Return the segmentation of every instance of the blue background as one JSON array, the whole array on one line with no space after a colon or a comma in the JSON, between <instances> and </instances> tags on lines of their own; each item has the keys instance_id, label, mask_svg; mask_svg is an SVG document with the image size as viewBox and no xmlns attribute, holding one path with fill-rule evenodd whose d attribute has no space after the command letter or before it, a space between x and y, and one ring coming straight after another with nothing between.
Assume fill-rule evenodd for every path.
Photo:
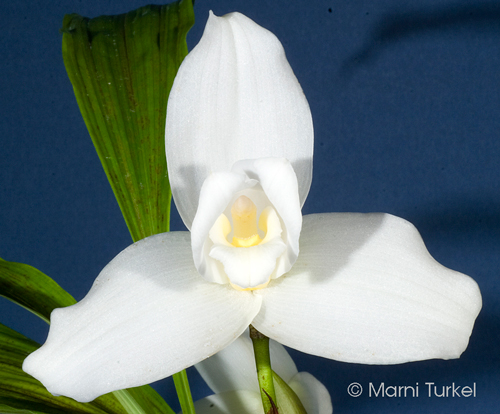
<instances>
[{"instance_id":1,"label":"blue background","mask_svg":"<svg viewBox=\"0 0 500 414\"><path fill-rule=\"evenodd\" d=\"M435 360L392 366L368 366L331 361L291 351L299 369L311 372L329 388L336 413L415 413L419 412L496 413L500 404L500 286L499 282L500 254L499 118L500 82L500 2L417 0L284 1L198 0L194 10L198 19L188 38L190 49L199 41L210 8L219 15L238 10L275 33L284 45L289 60L309 101L315 125L314 180L303 213L339 211L366 212L389 212L413 222L420 231L432 255L442 264L472 276L481 287L484 304L467 349L460 360L446 361ZM79 300L85 295L100 270L131 241L80 114L62 62L60 27L64 13L76 12L88 17L126 12L145 4L143 0L115 1L34 1L3 2L0 50L0 256L7 260L29 263L48 274ZM1 298L0 321L43 343L49 327L36 317ZM419 398L368 398L366 388L368 384L409 385L421 384ZM477 397L427 398L425 382L441 385L477 385ZM154 386L177 408L171 380L164 380ZM195 399L209 392L193 370L189 370ZM365 386L365 393L357 399L347 395L347 386L355 381ZM184 228L174 213L172 229Z\"/></svg>"}]
</instances>

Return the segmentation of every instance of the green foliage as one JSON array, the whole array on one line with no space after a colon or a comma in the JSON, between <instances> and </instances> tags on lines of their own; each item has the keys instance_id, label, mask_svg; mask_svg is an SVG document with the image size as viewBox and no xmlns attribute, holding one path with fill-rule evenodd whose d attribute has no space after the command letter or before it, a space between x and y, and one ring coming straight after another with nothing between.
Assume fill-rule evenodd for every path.
<instances>
[{"instance_id":1,"label":"green foliage","mask_svg":"<svg viewBox=\"0 0 500 414\"><path fill-rule=\"evenodd\" d=\"M277 403L277 397L275 393L275 387L273 377L274 372L272 371L271 366L269 343L269 338L250 325L249 328L250 336L253 346L260 392L265 414L273 412L273 405Z\"/></svg>"},{"instance_id":2,"label":"green foliage","mask_svg":"<svg viewBox=\"0 0 500 414\"><path fill-rule=\"evenodd\" d=\"M63 23L63 58L82 115L134 241L169 230L171 192L168 180L164 141L167 99L177 70L187 53L186 34L194 22L193 0L181 0L168 5L158 6L150 5L118 16L103 16L91 19L74 14L65 16ZM171 409L151 387L145 386L111 393L83 405L65 397L54 397L36 380L22 371L22 362L28 354L37 349L39 345L7 327L0 325L0 413L51 413L174 413ZM33 267L0 259L0 294L27 309L48 322L52 309L74 304L75 300L49 277Z\"/></svg>"},{"instance_id":3,"label":"green foliage","mask_svg":"<svg viewBox=\"0 0 500 414\"><path fill-rule=\"evenodd\" d=\"M67 413L90 413L94 414L111 413L127 413L116 399L110 394L100 397L91 403L83 404L66 397L53 397L42 384L22 371L21 366L26 356L38 348L38 344L0 323L0 412L25 412L58 414Z\"/></svg>"},{"instance_id":4,"label":"green foliage","mask_svg":"<svg viewBox=\"0 0 500 414\"><path fill-rule=\"evenodd\" d=\"M168 96L178 69L187 52L186 35L194 23L193 0L181 0L164 6L149 5L123 15L98 17L90 20L75 14L65 16L63 23L63 59L81 112L134 242L152 235L169 231L171 193L168 177L165 149L165 125ZM177 388L182 409L186 413L194 411L188 385L184 373L174 374L174 381L187 385Z\"/></svg>"},{"instance_id":5,"label":"green foliage","mask_svg":"<svg viewBox=\"0 0 500 414\"><path fill-rule=\"evenodd\" d=\"M167 100L176 72L187 52L186 34L194 22L194 15L191 0L183 0L167 5L160 6L150 5L118 16L104 16L88 19L75 14L65 16L63 23L63 59L81 112L128 227L134 241L169 230L169 221L171 196L166 163L164 139Z\"/></svg>"},{"instance_id":6,"label":"green foliage","mask_svg":"<svg viewBox=\"0 0 500 414\"><path fill-rule=\"evenodd\" d=\"M138 387L105 395L87 404L79 403L69 398L52 396L41 383L22 371L22 362L28 355L39 347L37 343L9 328L0 324L0 413L56 413L110 413L123 414L135 412L134 405L141 407L145 413L162 413L173 414L172 410L158 394L149 386ZM10 300L21 305L48 322L52 310L57 307L64 307L76 303L73 297L66 292L52 279L40 271L28 265L0 260L0 294ZM128 406L126 410L120 402L124 399L129 401ZM119 402L114 394L118 394Z\"/></svg>"},{"instance_id":7,"label":"green foliage","mask_svg":"<svg viewBox=\"0 0 500 414\"><path fill-rule=\"evenodd\" d=\"M193 401L190 389L186 371L184 370L173 376L175 386L179 399L183 414L195 414L195 410Z\"/></svg>"},{"instance_id":8,"label":"green foliage","mask_svg":"<svg viewBox=\"0 0 500 414\"><path fill-rule=\"evenodd\" d=\"M278 405L279 413L284 414L307 414L305 408L296 394L281 377L279 377L273 370L273 378L277 401L278 401Z\"/></svg>"},{"instance_id":9,"label":"green foliage","mask_svg":"<svg viewBox=\"0 0 500 414\"><path fill-rule=\"evenodd\" d=\"M24 307L49 323L49 316L53 309L57 307L64 307L76 303L75 299L63 289L52 279L37 269L25 264L10 262L4 260L0 258L0 295L1 295Z\"/></svg>"}]
</instances>

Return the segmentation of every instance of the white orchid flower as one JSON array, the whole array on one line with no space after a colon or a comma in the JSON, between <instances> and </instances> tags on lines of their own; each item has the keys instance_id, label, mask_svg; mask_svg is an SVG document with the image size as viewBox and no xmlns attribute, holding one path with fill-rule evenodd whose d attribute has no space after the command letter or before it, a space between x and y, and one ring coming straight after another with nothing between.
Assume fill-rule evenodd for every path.
<instances>
[{"instance_id":1,"label":"white orchid flower","mask_svg":"<svg viewBox=\"0 0 500 414\"><path fill-rule=\"evenodd\" d=\"M374 364L389 364L434 358L457 358L465 350L482 300L477 286L470 277L442 267L428 253L416 229L405 220L384 214L317 214L301 217L300 209L308 193L312 174L313 130L308 104L275 36L237 12L221 18L211 16L199 45L187 56L178 73L168 104L166 146L170 179L177 208L190 232L175 232L156 235L140 241L125 249L103 269L87 296L76 305L53 311L47 342L24 361L23 369L41 381L54 395L66 395L84 403L110 391L149 383L173 374L222 350L239 336L251 324L267 337L304 352L341 361Z\"/></svg>"},{"instance_id":2,"label":"white orchid flower","mask_svg":"<svg viewBox=\"0 0 500 414\"><path fill-rule=\"evenodd\" d=\"M195 365L202 377L215 394L213 394L194 403L197 414L230 414L234 413L247 414L264 414L258 381L252 342L247 331L230 345L215 355ZM331 414L333 410L330 396L324 385L308 372L299 372L293 360L282 345L270 339L270 352L273 369L290 387L299 397L305 409L308 414Z\"/></svg>"}]
</instances>

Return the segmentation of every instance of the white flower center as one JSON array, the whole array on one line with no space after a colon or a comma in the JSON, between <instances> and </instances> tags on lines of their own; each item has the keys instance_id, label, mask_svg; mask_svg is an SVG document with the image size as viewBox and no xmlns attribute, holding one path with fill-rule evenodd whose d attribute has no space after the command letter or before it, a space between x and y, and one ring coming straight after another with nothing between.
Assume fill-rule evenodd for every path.
<instances>
[{"instance_id":1,"label":"white flower center","mask_svg":"<svg viewBox=\"0 0 500 414\"><path fill-rule=\"evenodd\" d=\"M298 191L297 178L291 165L286 159L269 157L250 160L241 160L235 163L230 171L215 172L209 175L202 186L199 197L198 208L191 227L191 241L194 265L202 277L211 282L223 284L229 283L237 289L258 289L266 286L269 280L280 277L290 270L299 253L299 240L302 221L300 201Z\"/></svg>"},{"instance_id":2,"label":"white flower center","mask_svg":"<svg viewBox=\"0 0 500 414\"><path fill-rule=\"evenodd\" d=\"M213 243L209 256L219 261L223 266L232 286L241 290L251 290L263 288L268 284L276 267L276 261L287 248L281 237L282 229L280 220L274 208L270 206L266 207L260 215L257 227L257 208L250 198L243 195L237 198L231 208L232 224L225 214L220 215L209 232L209 237ZM232 242L229 242L228 237L232 235ZM263 237L259 233L259 228Z\"/></svg>"}]
</instances>

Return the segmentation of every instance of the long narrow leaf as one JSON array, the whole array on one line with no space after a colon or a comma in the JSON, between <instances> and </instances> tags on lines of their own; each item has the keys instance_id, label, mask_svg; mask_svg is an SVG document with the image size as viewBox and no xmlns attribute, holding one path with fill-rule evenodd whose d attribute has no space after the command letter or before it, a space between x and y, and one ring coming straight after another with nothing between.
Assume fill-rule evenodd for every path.
<instances>
[{"instance_id":1,"label":"long narrow leaf","mask_svg":"<svg viewBox=\"0 0 500 414\"><path fill-rule=\"evenodd\" d=\"M127 413L112 395L102 396L91 403L83 404L66 397L55 397L50 394L41 383L23 372L21 368L24 358L40 346L36 343L0 323L0 407L4 406L14 410L30 410L35 412L52 413L90 413L94 414L111 413Z\"/></svg>"},{"instance_id":2,"label":"long narrow leaf","mask_svg":"<svg viewBox=\"0 0 500 414\"><path fill-rule=\"evenodd\" d=\"M194 22L193 0L182 0L166 6L146 6L123 15L113 16L103 16L90 20L77 15L66 16L63 22L63 58L82 114L130 232L134 241L169 230L171 192L168 180L164 142L166 111L168 96L179 66L187 53L186 34ZM185 412L193 404L187 383L178 393L181 407ZM185 378L185 373L174 374L175 381Z\"/></svg>"},{"instance_id":3,"label":"long narrow leaf","mask_svg":"<svg viewBox=\"0 0 500 414\"><path fill-rule=\"evenodd\" d=\"M192 0L184 0L167 5L159 6L150 5L125 14L88 19L75 14L65 16L63 23L63 59L80 109L130 232L134 241L169 230L169 221L171 194L168 179L164 143L164 138L167 100L177 69L187 53L186 34L194 22Z\"/></svg>"},{"instance_id":4,"label":"long narrow leaf","mask_svg":"<svg viewBox=\"0 0 500 414\"><path fill-rule=\"evenodd\" d=\"M0 258L0 295L5 297L24 307L49 323L49 316L53 309L57 307L65 307L76 303L75 299L63 289L52 279L34 267L25 264L10 262L4 260Z\"/></svg>"}]
</instances>

